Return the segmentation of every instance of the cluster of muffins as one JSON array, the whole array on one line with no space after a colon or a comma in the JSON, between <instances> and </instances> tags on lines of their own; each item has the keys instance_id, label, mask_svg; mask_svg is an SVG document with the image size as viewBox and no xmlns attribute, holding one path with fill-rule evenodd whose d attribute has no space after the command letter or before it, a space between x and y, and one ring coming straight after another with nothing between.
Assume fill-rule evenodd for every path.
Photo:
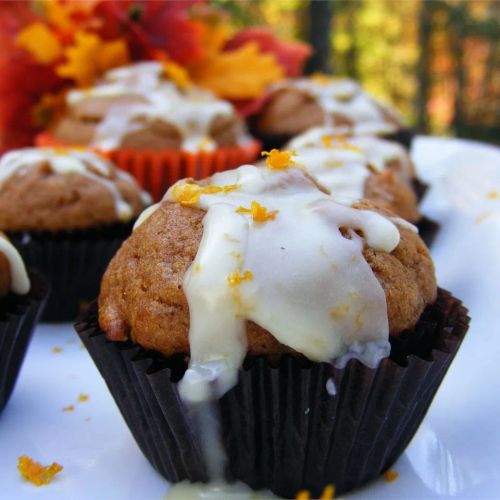
<instances>
[{"instance_id":1,"label":"cluster of muffins","mask_svg":"<svg viewBox=\"0 0 500 500\"><path fill-rule=\"evenodd\" d=\"M355 82L322 76L291 80L271 88L263 108L249 120L250 130L271 147L258 162L259 142L250 137L232 105L194 87L182 88L167 78L162 63L148 62L108 71L94 87L67 93L65 113L38 140L39 147L13 151L0 158L0 228L12 243L0 236L0 368L0 407L10 393L31 332L44 306L48 288L37 274L26 272L21 259L44 274L52 289L43 318L50 321L72 321L85 306L76 327L144 454L156 469L170 481L240 480L255 489L267 488L288 499L304 488L316 496L330 483L342 494L379 476L399 457L420 424L467 330L468 316L460 302L436 285L434 267L421 230L426 226L418 206L422 191L407 149L390 138L408 144L408 130L397 113L364 93ZM227 459L216 461L206 445L207 413L212 407L220 419L220 445ZM4 338L21 346L10 349Z\"/></svg>"},{"instance_id":2,"label":"cluster of muffins","mask_svg":"<svg viewBox=\"0 0 500 500\"><path fill-rule=\"evenodd\" d=\"M191 85L181 88L165 76L164 65L158 62L142 62L109 71L92 88L71 91L67 94L64 114L53 125L49 131L37 138L40 145L77 145L90 147L106 153L118 166L134 175L139 181L142 187L152 194L155 201L160 200L168 186L179 179L188 176L201 177L254 160L261 145L248 134L243 121L229 102L215 98L211 93Z\"/></svg>"}]
</instances>

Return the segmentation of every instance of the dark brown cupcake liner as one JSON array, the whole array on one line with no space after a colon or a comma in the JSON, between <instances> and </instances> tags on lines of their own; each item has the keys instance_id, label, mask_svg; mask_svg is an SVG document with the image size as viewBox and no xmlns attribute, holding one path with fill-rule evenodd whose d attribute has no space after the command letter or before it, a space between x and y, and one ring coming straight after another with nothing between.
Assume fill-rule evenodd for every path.
<instances>
[{"instance_id":1,"label":"dark brown cupcake liner","mask_svg":"<svg viewBox=\"0 0 500 500\"><path fill-rule=\"evenodd\" d=\"M439 224L433 220L427 217L423 216L416 225L418 229L420 236L424 242L428 246L426 247L431 247L440 228Z\"/></svg>"},{"instance_id":2,"label":"dark brown cupcake liner","mask_svg":"<svg viewBox=\"0 0 500 500\"><path fill-rule=\"evenodd\" d=\"M48 294L48 285L38 273L29 271L29 275L31 283L31 289L29 293L23 296L12 294L0 299L0 413L7 403L13 390L20 369L33 331L38 321L45 304Z\"/></svg>"},{"instance_id":3,"label":"dark brown cupcake liner","mask_svg":"<svg viewBox=\"0 0 500 500\"><path fill-rule=\"evenodd\" d=\"M8 232L9 238L22 256L27 266L35 268L41 272L50 283L51 293L42 317L42 321L74 321L82 309L98 295L103 274L109 262L124 241L132 231L133 223L119 223L111 225L87 229L54 232L42 231Z\"/></svg>"},{"instance_id":4,"label":"dark brown cupcake liner","mask_svg":"<svg viewBox=\"0 0 500 500\"><path fill-rule=\"evenodd\" d=\"M342 369L333 368L330 364L310 362L285 355L276 367L263 358L248 359L240 372L239 383L216 404L220 412L223 444L227 454L227 478L241 480L255 489L268 488L280 496L291 498L301 489L308 489L316 499L326 484L334 483L337 492L341 494L376 478L396 460L410 441L424 416L468 328L467 312L460 302L444 290L440 290L436 304L427 308L413 331L404 333L393 341L391 356L381 362L377 369L371 369L353 359ZM80 318L76 329L105 380L133 435L144 454L159 473L173 483L183 480L204 481L208 479L202 451L199 430L192 410L185 407L178 394L177 385L185 369L185 360L181 357L166 358L129 343L108 342L97 323L97 307L94 302ZM329 378L335 382L336 396L329 395L325 387Z\"/></svg>"}]
</instances>

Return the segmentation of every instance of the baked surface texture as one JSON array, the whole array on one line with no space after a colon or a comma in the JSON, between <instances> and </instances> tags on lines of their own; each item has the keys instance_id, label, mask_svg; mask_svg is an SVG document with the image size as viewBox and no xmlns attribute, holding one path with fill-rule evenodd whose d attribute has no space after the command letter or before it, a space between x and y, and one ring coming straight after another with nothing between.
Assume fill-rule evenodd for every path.
<instances>
[{"instance_id":1,"label":"baked surface texture","mask_svg":"<svg viewBox=\"0 0 500 500\"><path fill-rule=\"evenodd\" d=\"M0 190L0 230L7 231L40 230L54 231L87 228L99 225L111 224L119 221L113 194L105 184L91 177L78 173L61 174L53 171L47 162L43 164L27 165L5 180ZM114 169L111 176L103 180L113 184L125 202L129 204L134 215L138 215L145 207L139 186L127 177L119 176Z\"/></svg>"},{"instance_id":2,"label":"baked surface texture","mask_svg":"<svg viewBox=\"0 0 500 500\"><path fill-rule=\"evenodd\" d=\"M144 348L155 350L167 356L176 353L189 353L189 314L188 305L183 289L183 278L196 255L203 231L202 222L205 214L203 210L165 201L132 235L122 246L110 264L103 278L99 300L99 321L109 340L124 340L131 338ZM363 253L385 292L387 303L390 332L395 335L414 326L426 305L434 302L436 295L436 286L433 264L427 248L416 233L405 227L399 227L401 239L397 248L391 254L365 247ZM281 344L267 331L248 320L246 330L249 355L291 353L291 349ZM354 207L375 210L381 213L388 214L384 209L376 209L369 201L362 201Z\"/></svg>"}]
</instances>

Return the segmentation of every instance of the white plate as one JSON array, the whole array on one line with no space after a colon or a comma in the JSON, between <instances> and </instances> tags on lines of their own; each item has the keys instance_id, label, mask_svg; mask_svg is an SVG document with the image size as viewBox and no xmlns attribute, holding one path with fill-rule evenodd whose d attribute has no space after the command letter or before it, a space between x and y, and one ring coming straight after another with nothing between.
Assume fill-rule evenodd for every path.
<instances>
[{"instance_id":1,"label":"white plate","mask_svg":"<svg viewBox=\"0 0 500 500\"><path fill-rule=\"evenodd\" d=\"M461 298L469 308L473 319L469 333L414 440L394 467L400 476L395 482L387 483L381 480L349 496L355 498L500 498L500 395L498 379L500 372L500 198L493 199L495 190L500 194L500 149L468 141L418 137L413 150L419 175L433 185L423 204L423 212L440 223L441 227L432 250L436 265L439 284ZM162 499L169 484L159 476L142 456L96 369L70 325L43 325L37 329L11 400L0 418L0 497L7 499ZM64 470L50 485L38 488L22 480L16 468L18 456L26 454L45 464L56 461L64 466ZM88 402L78 402L79 393L89 394ZM74 412L61 411L67 405L75 405ZM54 347L62 347L62 353L51 352Z\"/></svg>"}]
</instances>

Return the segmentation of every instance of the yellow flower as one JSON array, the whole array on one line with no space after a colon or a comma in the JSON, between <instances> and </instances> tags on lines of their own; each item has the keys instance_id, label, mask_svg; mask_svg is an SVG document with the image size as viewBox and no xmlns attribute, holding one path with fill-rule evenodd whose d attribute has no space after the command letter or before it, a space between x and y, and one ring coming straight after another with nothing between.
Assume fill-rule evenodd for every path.
<instances>
[{"instance_id":1,"label":"yellow flower","mask_svg":"<svg viewBox=\"0 0 500 500\"><path fill-rule=\"evenodd\" d=\"M291 166L297 166L296 162L292 158L296 153L292 151L281 151L277 149L273 149L270 151L262 151L261 155L266 157L265 163L268 168L278 170L282 170L286 169Z\"/></svg>"},{"instance_id":2,"label":"yellow flower","mask_svg":"<svg viewBox=\"0 0 500 500\"><path fill-rule=\"evenodd\" d=\"M251 99L259 96L269 84L281 80L284 76L283 70L273 55L261 53L255 43L249 43L239 48L225 52L218 52L191 66L190 71L193 79L197 84L210 90L220 97L232 99Z\"/></svg>"},{"instance_id":3,"label":"yellow flower","mask_svg":"<svg viewBox=\"0 0 500 500\"><path fill-rule=\"evenodd\" d=\"M62 48L58 38L47 26L40 22L34 22L25 27L17 36L17 44L29 52L34 57L36 61L42 64L50 64L60 56L62 52Z\"/></svg>"},{"instance_id":4,"label":"yellow flower","mask_svg":"<svg viewBox=\"0 0 500 500\"><path fill-rule=\"evenodd\" d=\"M189 74L185 68L176 63L171 61L162 62L165 76L171 80L180 90L184 90L192 84Z\"/></svg>"},{"instance_id":5,"label":"yellow flower","mask_svg":"<svg viewBox=\"0 0 500 500\"><path fill-rule=\"evenodd\" d=\"M250 281L253 279L253 275L251 271L247 270L242 273L241 275L240 271L236 271L232 273L227 276L227 280L228 284L232 287L240 285L242 282L246 281Z\"/></svg>"},{"instance_id":6,"label":"yellow flower","mask_svg":"<svg viewBox=\"0 0 500 500\"><path fill-rule=\"evenodd\" d=\"M242 206L236 209L236 213L246 213L251 214L252 218L254 222L266 222L270 220L274 220L279 210L276 210L269 212L268 209L261 205L256 201L251 201L251 208L246 208Z\"/></svg>"},{"instance_id":7,"label":"yellow flower","mask_svg":"<svg viewBox=\"0 0 500 500\"><path fill-rule=\"evenodd\" d=\"M120 39L108 42L101 40L97 35L83 32L76 33L74 44L65 50L65 55L68 62L58 65L56 69L58 76L75 80L79 86L89 86L100 75L107 70L127 64L129 61L128 49L125 41Z\"/></svg>"}]
</instances>

